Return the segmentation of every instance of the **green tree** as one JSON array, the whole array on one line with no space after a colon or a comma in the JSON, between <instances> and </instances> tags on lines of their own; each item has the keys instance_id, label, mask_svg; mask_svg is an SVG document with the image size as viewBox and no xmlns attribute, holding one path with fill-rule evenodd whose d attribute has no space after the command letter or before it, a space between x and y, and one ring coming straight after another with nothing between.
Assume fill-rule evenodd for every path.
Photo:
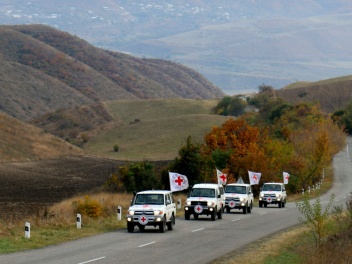
<instances>
[{"instance_id":1,"label":"green tree","mask_svg":"<svg viewBox=\"0 0 352 264\"><path fill-rule=\"evenodd\" d=\"M229 96L225 96L222 100L221 99L215 108L214 107L214 112L217 114L225 116L238 116L243 114L245 110L246 105L245 101L238 97Z\"/></svg>"}]
</instances>

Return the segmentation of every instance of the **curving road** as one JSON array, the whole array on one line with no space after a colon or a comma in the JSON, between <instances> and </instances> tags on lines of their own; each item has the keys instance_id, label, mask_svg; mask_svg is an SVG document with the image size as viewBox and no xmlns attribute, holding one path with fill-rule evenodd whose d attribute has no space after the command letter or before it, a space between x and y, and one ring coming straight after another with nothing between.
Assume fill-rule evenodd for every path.
<instances>
[{"instance_id":1,"label":"curving road","mask_svg":"<svg viewBox=\"0 0 352 264\"><path fill-rule=\"evenodd\" d=\"M174 231L167 231L163 234L148 226L144 232L139 232L135 227L135 232L131 234L123 230L95 236L37 250L33 250L0 256L0 263L64 264L81 264L90 263L94 264L125 263L178 263L207 263L222 256L227 253L240 248L254 241L299 223L298 219L300 215L294 203L287 203L286 208L278 208L274 205L267 208L254 208L251 214L243 215L240 211L232 213L225 213L222 220L211 221L205 217L195 220L186 221L180 218L176 220ZM350 138L347 147L335 156L333 162L335 177L332 189L321 198L322 204L326 204L330 198L331 192L335 194L335 204L345 206L346 200L351 197L352 187L352 169L350 159L350 154L352 150L352 142Z\"/></svg>"}]
</instances>

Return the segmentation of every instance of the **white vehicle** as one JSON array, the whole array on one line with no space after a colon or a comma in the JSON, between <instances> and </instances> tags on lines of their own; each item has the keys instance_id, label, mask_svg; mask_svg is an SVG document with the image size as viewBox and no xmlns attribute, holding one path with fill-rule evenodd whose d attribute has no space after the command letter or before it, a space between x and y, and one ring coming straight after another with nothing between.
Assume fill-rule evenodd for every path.
<instances>
[{"instance_id":1,"label":"white vehicle","mask_svg":"<svg viewBox=\"0 0 352 264\"><path fill-rule=\"evenodd\" d=\"M264 183L261 189L259 197L259 207L263 207L261 206L267 207L268 204L278 204L278 208L285 207L285 205L287 200L287 196L285 188L285 185L282 183Z\"/></svg>"},{"instance_id":2,"label":"white vehicle","mask_svg":"<svg viewBox=\"0 0 352 264\"><path fill-rule=\"evenodd\" d=\"M176 209L176 205L173 200L172 193L171 191L157 191L153 190L151 191L143 191L136 194L133 199L131 205L128 210L126 220L127 218L127 229L131 234L134 230L134 226L138 226L140 231L144 230L146 226L151 226L158 227L160 232L164 233L167 225L168 230L173 230L173 226L175 225Z\"/></svg>"},{"instance_id":3,"label":"white vehicle","mask_svg":"<svg viewBox=\"0 0 352 264\"><path fill-rule=\"evenodd\" d=\"M225 208L228 213L233 209L238 209L243 211L243 214L251 213L253 205L253 194L252 189L250 184L246 184L232 183L234 184L230 184L226 185L225 190Z\"/></svg>"},{"instance_id":4,"label":"white vehicle","mask_svg":"<svg viewBox=\"0 0 352 264\"><path fill-rule=\"evenodd\" d=\"M214 221L216 220L216 216L220 219L222 219L222 215L224 210L224 206L225 202L224 197L224 191L223 187L217 184L213 184L203 183L201 184L195 184L192 189L187 200L184 208L185 214L185 220L189 220L191 213L194 217L194 219L198 219L199 215L204 215L211 216L211 220Z\"/></svg>"}]
</instances>

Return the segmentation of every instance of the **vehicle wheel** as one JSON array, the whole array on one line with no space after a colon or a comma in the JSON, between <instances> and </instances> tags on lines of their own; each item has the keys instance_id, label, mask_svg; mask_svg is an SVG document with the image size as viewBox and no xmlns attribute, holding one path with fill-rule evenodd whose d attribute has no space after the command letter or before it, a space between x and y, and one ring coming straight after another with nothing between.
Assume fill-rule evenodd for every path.
<instances>
[{"instance_id":1,"label":"vehicle wheel","mask_svg":"<svg viewBox=\"0 0 352 264\"><path fill-rule=\"evenodd\" d=\"M173 214L169 222L167 222L167 226L168 230L173 230L173 227L175 223L175 219Z\"/></svg>"},{"instance_id":2,"label":"vehicle wheel","mask_svg":"<svg viewBox=\"0 0 352 264\"><path fill-rule=\"evenodd\" d=\"M159 229L160 233L165 233L166 229L166 220L165 220L159 224Z\"/></svg>"},{"instance_id":3,"label":"vehicle wheel","mask_svg":"<svg viewBox=\"0 0 352 264\"><path fill-rule=\"evenodd\" d=\"M211 215L211 220L214 221L216 220L216 210L214 210Z\"/></svg>"},{"instance_id":4,"label":"vehicle wheel","mask_svg":"<svg viewBox=\"0 0 352 264\"><path fill-rule=\"evenodd\" d=\"M222 219L223 210L222 207L218 213L217 212L218 219Z\"/></svg>"},{"instance_id":5,"label":"vehicle wheel","mask_svg":"<svg viewBox=\"0 0 352 264\"><path fill-rule=\"evenodd\" d=\"M140 231L144 231L145 230L145 226L141 225L138 226Z\"/></svg>"},{"instance_id":6,"label":"vehicle wheel","mask_svg":"<svg viewBox=\"0 0 352 264\"><path fill-rule=\"evenodd\" d=\"M247 214L247 206L244 206L243 209L243 214Z\"/></svg>"},{"instance_id":7,"label":"vehicle wheel","mask_svg":"<svg viewBox=\"0 0 352 264\"><path fill-rule=\"evenodd\" d=\"M199 217L199 215L195 213L194 215L194 219L196 219L196 221Z\"/></svg>"},{"instance_id":8,"label":"vehicle wheel","mask_svg":"<svg viewBox=\"0 0 352 264\"><path fill-rule=\"evenodd\" d=\"M252 205L251 203L247 208L247 213L251 213L251 209Z\"/></svg>"},{"instance_id":9,"label":"vehicle wheel","mask_svg":"<svg viewBox=\"0 0 352 264\"><path fill-rule=\"evenodd\" d=\"M185 220L190 220L190 214L187 212L185 212Z\"/></svg>"},{"instance_id":10,"label":"vehicle wheel","mask_svg":"<svg viewBox=\"0 0 352 264\"><path fill-rule=\"evenodd\" d=\"M133 233L134 231L134 227L133 223L127 223L127 229L129 233Z\"/></svg>"},{"instance_id":11,"label":"vehicle wheel","mask_svg":"<svg viewBox=\"0 0 352 264\"><path fill-rule=\"evenodd\" d=\"M263 205L263 203L261 202L259 202L259 207L262 207Z\"/></svg>"},{"instance_id":12,"label":"vehicle wheel","mask_svg":"<svg viewBox=\"0 0 352 264\"><path fill-rule=\"evenodd\" d=\"M264 203L264 207L267 207L268 204L266 203Z\"/></svg>"},{"instance_id":13,"label":"vehicle wheel","mask_svg":"<svg viewBox=\"0 0 352 264\"><path fill-rule=\"evenodd\" d=\"M282 208L282 203L284 202L280 201L278 205L279 208Z\"/></svg>"},{"instance_id":14,"label":"vehicle wheel","mask_svg":"<svg viewBox=\"0 0 352 264\"><path fill-rule=\"evenodd\" d=\"M229 213L230 213L230 208L228 207L226 207L226 212Z\"/></svg>"},{"instance_id":15,"label":"vehicle wheel","mask_svg":"<svg viewBox=\"0 0 352 264\"><path fill-rule=\"evenodd\" d=\"M286 201L286 199L283 203L283 207L285 207Z\"/></svg>"}]
</instances>

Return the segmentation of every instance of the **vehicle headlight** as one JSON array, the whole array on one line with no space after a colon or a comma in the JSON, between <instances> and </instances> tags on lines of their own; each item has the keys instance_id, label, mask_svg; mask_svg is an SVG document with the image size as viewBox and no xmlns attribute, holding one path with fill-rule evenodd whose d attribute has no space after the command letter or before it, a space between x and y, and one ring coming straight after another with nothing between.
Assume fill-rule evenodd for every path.
<instances>
[{"instance_id":1,"label":"vehicle headlight","mask_svg":"<svg viewBox=\"0 0 352 264\"><path fill-rule=\"evenodd\" d=\"M128 213L128 215L134 215L134 211L133 210L129 210Z\"/></svg>"},{"instance_id":2,"label":"vehicle headlight","mask_svg":"<svg viewBox=\"0 0 352 264\"><path fill-rule=\"evenodd\" d=\"M244 197L240 197L240 202L245 202L246 200L246 198Z\"/></svg>"},{"instance_id":3,"label":"vehicle headlight","mask_svg":"<svg viewBox=\"0 0 352 264\"><path fill-rule=\"evenodd\" d=\"M207 205L210 206L214 206L214 202L207 202Z\"/></svg>"},{"instance_id":4,"label":"vehicle headlight","mask_svg":"<svg viewBox=\"0 0 352 264\"><path fill-rule=\"evenodd\" d=\"M277 193L276 196L277 198L281 197L281 194Z\"/></svg>"},{"instance_id":5,"label":"vehicle headlight","mask_svg":"<svg viewBox=\"0 0 352 264\"><path fill-rule=\"evenodd\" d=\"M191 205L191 201L186 201L186 205L189 205L187 206Z\"/></svg>"},{"instance_id":6,"label":"vehicle headlight","mask_svg":"<svg viewBox=\"0 0 352 264\"><path fill-rule=\"evenodd\" d=\"M260 197L264 197L264 194L262 193L260 193Z\"/></svg>"},{"instance_id":7,"label":"vehicle headlight","mask_svg":"<svg viewBox=\"0 0 352 264\"><path fill-rule=\"evenodd\" d=\"M161 210L158 210L154 211L154 215L156 216L159 215L163 215L163 211Z\"/></svg>"}]
</instances>

